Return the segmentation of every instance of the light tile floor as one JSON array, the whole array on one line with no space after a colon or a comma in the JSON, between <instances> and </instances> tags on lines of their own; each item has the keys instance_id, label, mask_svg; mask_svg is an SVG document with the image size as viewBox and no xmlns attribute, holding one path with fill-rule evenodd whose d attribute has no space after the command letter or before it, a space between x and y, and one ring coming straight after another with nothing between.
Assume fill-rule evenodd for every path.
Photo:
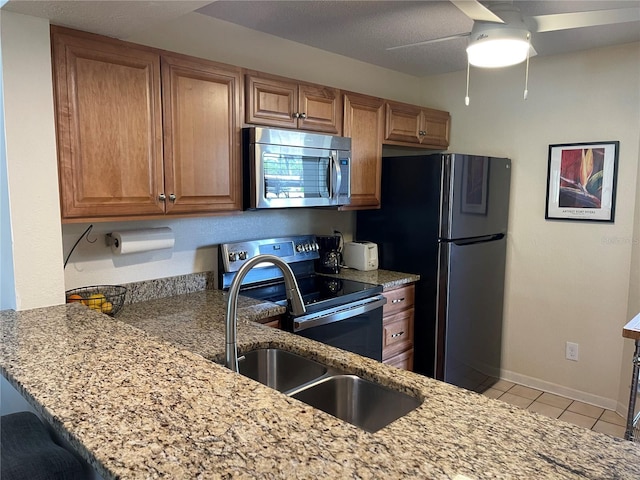
<instances>
[{"instance_id":1,"label":"light tile floor","mask_svg":"<svg viewBox=\"0 0 640 480\"><path fill-rule=\"evenodd\" d=\"M574 400L503 380L499 381L482 393L486 396L497 399L522 408L584 427L596 431L624 439L626 419L612 411Z\"/></svg>"}]
</instances>

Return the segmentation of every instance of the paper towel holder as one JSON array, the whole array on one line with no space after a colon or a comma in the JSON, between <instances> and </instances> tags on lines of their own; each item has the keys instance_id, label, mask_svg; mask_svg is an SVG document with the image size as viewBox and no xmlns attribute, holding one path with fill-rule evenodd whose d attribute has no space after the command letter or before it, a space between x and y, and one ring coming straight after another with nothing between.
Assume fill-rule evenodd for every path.
<instances>
[{"instance_id":1,"label":"paper towel holder","mask_svg":"<svg viewBox=\"0 0 640 480\"><path fill-rule=\"evenodd\" d=\"M105 234L105 241L115 255L121 255L135 253L140 253L173 248L175 240L172 231L170 227L157 227L155 228L146 228L121 231L115 231Z\"/></svg>"},{"instance_id":2,"label":"paper towel holder","mask_svg":"<svg viewBox=\"0 0 640 480\"><path fill-rule=\"evenodd\" d=\"M105 234L105 242L107 247L111 247L113 244L117 249L118 245L118 239L113 237L112 232L110 233Z\"/></svg>"},{"instance_id":3,"label":"paper towel holder","mask_svg":"<svg viewBox=\"0 0 640 480\"><path fill-rule=\"evenodd\" d=\"M111 247L111 245L118 241L116 240L118 239L114 239L112 235L112 233L107 233L105 236L105 242L107 247Z\"/></svg>"}]
</instances>

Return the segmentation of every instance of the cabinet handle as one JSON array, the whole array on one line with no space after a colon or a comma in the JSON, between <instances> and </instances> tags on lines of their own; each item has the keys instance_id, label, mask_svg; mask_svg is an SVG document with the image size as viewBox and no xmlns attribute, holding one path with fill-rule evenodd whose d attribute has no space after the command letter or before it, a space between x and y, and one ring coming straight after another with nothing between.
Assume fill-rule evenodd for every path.
<instances>
[{"instance_id":1,"label":"cabinet handle","mask_svg":"<svg viewBox=\"0 0 640 480\"><path fill-rule=\"evenodd\" d=\"M419 130L419 134L420 136L424 136L426 135L426 131L422 130L420 132Z\"/></svg>"},{"instance_id":2,"label":"cabinet handle","mask_svg":"<svg viewBox=\"0 0 640 480\"><path fill-rule=\"evenodd\" d=\"M303 119L306 119L307 115L306 117L306 113L303 113L299 114L299 117Z\"/></svg>"},{"instance_id":3,"label":"cabinet handle","mask_svg":"<svg viewBox=\"0 0 640 480\"><path fill-rule=\"evenodd\" d=\"M392 338L396 338L401 336L406 332L402 331L401 332L395 333L391 335Z\"/></svg>"},{"instance_id":4,"label":"cabinet handle","mask_svg":"<svg viewBox=\"0 0 640 480\"><path fill-rule=\"evenodd\" d=\"M404 301L405 299L405 297L404 297L397 299L393 299L391 303L394 304L400 303Z\"/></svg>"},{"instance_id":5,"label":"cabinet handle","mask_svg":"<svg viewBox=\"0 0 640 480\"><path fill-rule=\"evenodd\" d=\"M166 195L164 193L160 193L158 199L159 197L159 200L164 202L165 200L166 202Z\"/></svg>"},{"instance_id":6,"label":"cabinet handle","mask_svg":"<svg viewBox=\"0 0 640 480\"><path fill-rule=\"evenodd\" d=\"M300 118L300 114L297 112L296 112L292 114L292 117L296 119L299 118Z\"/></svg>"},{"instance_id":7,"label":"cabinet handle","mask_svg":"<svg viewBox=\"0 0 640 480\"><path fill-rule=\"evenodd\" d=\"M169 199L171 202L175 202L176 200L176 195L172 193L172 194L169 195Z\"/></svg>"}]
</instances>

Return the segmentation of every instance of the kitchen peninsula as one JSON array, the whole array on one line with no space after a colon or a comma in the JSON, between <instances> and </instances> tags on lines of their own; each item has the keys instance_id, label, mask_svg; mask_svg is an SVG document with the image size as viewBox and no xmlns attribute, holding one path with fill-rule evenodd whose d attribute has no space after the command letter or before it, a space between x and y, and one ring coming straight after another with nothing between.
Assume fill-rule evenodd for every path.
<instances>
[{"instance_id":1,"label":"kitchen peninsula","mask_svg":"<svg viewBox=\"0 0 640 480\"><path fill-rule=\"evenodd\" d=\"M128 305L116 319L74 304L17 312L1 311L2 343L0 350L1 372L41 414L104 478L429 478L473 478L634 479L640 477L640 446L551 419L474 393L255 323L258 319L282 313L282 308L244 298L240 299L238 340L241 350L263 347L278 347L305 355L422 398L423 405L373 435L220 366L224 351L224 292L208 290Z\"/></svg>"}]
</instances>

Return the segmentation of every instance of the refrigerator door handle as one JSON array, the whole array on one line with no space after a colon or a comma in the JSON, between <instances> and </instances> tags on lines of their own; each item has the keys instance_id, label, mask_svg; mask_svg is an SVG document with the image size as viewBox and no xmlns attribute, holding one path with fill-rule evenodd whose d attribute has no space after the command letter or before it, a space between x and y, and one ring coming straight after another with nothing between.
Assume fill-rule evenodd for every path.
<instances>
[{"instance_id":1,"label":"refrigerator door handle","mask_svg":"<svg viewBox=\"0 0 640 480\"><path fill-rule=\"evenodd\" d=\"M499 240L503 239L505 236L504 232L499 234L489 235L469 238L459 239L451 239L439 238L437 243L452 243L458 245L465 245L481 243Z\"/></svg>"}]
</instances>

